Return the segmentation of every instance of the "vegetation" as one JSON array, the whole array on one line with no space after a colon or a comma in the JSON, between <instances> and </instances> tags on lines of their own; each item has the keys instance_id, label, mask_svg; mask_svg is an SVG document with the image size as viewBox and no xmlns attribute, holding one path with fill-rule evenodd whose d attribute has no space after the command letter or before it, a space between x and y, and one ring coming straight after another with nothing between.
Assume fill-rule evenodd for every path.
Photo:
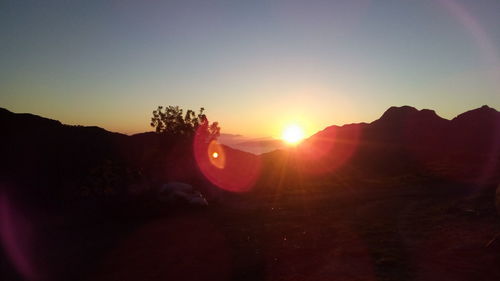
<instances>
[{"instance_id":1,"label":"vegetation","mask_svg":"<svg viewBox=\"0 0 500 281\"><path fill-rule=\"evenodd\" d=\"M168 106L164 108L163 106L159 106L155 111L154 109L150 125L155 128L155 131L160 134L191 137L195 135L195 133L199 134L203 134L207 136L207 140L217 139L220 134L220 128L217 121L210 124L207 117L204 113L204 107L200 108L198 113L192 110L188 109L184 115L184 110L177 106Z\"/></svg>"}]
</instances>

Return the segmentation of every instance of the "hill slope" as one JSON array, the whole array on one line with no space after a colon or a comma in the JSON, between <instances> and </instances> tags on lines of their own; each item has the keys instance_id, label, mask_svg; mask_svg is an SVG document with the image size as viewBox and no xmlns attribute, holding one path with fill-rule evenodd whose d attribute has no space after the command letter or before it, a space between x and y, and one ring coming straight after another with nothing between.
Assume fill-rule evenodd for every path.
<instances>
[{"instance_id":1,"label":"hill slope","mask_svg":"<svg viewBox=\"0 0 500 281\"><path fill-rule=\"evenodd\" d=\"M350 170L350 177L368 177L415 175L423 174L444 179L479 183L498 182L500 166L500 112L486 106L463 113L451 120L439 117L434 111L426 109L418 110L410 106L390 107L380 118L370 123L351 124L342 126L330 126L308 138L290 154L284 151L269 153L262 156L270 163L275 166L285 162L293 166L292 169L305 175L322 176L329 176ZM293 164L285 158L294 158Z\"/></svg>"}]
</instances>

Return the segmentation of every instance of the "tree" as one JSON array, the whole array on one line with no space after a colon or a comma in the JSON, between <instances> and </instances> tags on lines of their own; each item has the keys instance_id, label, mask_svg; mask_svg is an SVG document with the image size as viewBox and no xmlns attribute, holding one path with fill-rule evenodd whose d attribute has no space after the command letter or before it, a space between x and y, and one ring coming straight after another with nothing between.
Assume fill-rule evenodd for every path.
<instances>
[{"instance_id":1,"label":"tree","mask_svg":"<svg viewBox=\"0 0 500 281\"><path fill-rule=\"evenodd\" d=\"M210 124L204 112L204 108L202 107L197 114L192 110L187 110L185 114L184 114L182 109L178 106L168 106L164 108L163 106L158 106L158 108L153 111L153 116L151 119L151 126L155 128L155 130L158 134L191 137L197 134L205 135L208 141L217 139L220 134L220 128L217 121Z\"/></svg>"}]
</instances>

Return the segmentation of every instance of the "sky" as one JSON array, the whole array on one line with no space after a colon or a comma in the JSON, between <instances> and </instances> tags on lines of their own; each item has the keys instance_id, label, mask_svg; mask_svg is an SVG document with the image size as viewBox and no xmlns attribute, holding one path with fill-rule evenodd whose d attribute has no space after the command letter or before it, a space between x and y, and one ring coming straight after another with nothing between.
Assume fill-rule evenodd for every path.
<instances>
[{"instance_id":1,"label":"sky","mask_svg":"<svg viewBox=\"0 0 500 281\"><path fill-rule=\"evenodd\" d=\"M187 109L205 108L209 119L220 123L223 132L254 137L278 137L286 124L295 123L303 127L308 135L331 125L374 121L392 104L434 109L441 116L449 119L467 110L487 105L500 110L500 2L496 0L430 0L408 1L401 0L291 1L159 1L100 0L96 1L38 1L4 0L0 2L0 106L15 112L29 112L69 124L96 125L109 130L129 134L148 131L152 111L159 105L177 105Z\"/></svg>"}]
</instances>

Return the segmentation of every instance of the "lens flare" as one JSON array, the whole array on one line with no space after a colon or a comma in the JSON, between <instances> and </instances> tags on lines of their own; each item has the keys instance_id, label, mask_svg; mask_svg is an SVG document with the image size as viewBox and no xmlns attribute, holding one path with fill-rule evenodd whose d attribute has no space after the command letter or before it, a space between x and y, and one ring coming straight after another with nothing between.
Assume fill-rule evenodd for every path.
<instances>
[{"instance_id":1,"label":"lens flare","mask_svg":"<svg viewBox=\"0 0 500 281\"><path fill-rule=\"evenodd\" d=\"M31 246L34 236L34 230L31 223L23 213L21 213L9 199L6 194L0 193L0 246L2 246L7 256L22 277L27 280L35 280L39 279L33 262L33 258L31 255Z\"/></svg>"},{"instance_id":2,"label":"lens flare","mask_svg":"<svg viewBox=\"0 0 500 281\"><path fill-rule=\"evenodd\" d=\"M207 157L210 163L210 164L219 169L224 169L226 165L226 156L223 148L220 144L215 141L211 141L208 146L207 151Z\"/></svg>"},{"instance_id":3,"label":"lens flare","mask_svg":"<svg viewBox=\"0 0 500 281\"><path fill-rule=\"evenodd\" d=\"M225 190L235 192L242 192L249 191L254 185L260 173L260 160L256 155L232 149L222 145L216 141L207 139L206 134L200 128L195 137L193 145L194 149L194 154L197 165L203 175L212 183L218 187Z\"/></svg>"}]
</instances>

